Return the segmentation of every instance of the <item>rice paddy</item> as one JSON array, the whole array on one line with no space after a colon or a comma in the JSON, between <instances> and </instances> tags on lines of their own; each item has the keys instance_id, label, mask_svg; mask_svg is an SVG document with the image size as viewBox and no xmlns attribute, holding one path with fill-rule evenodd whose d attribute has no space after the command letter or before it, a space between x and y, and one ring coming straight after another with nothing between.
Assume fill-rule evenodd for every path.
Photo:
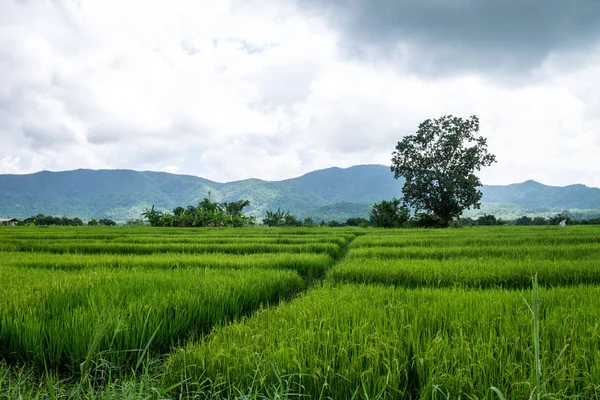
<instances>
[{"instance_id":1,"label":"rice paddy","mask_svg":"<svg viewBox=\"0 0 600 400\"><path fill-rule=\"evenodd\" d=\"M437 230L385 230L358 228L279 228L207 229L102 227L0 228L0 398L221 398L408 399L489 398L528 398L539 392L546 398L600 398L600 227L582 227L496 227ZM539 311L534 306L532 277L539 281ZM540 326L538 339L532 334L535 324Z\"/></svg>"}]
</instances>

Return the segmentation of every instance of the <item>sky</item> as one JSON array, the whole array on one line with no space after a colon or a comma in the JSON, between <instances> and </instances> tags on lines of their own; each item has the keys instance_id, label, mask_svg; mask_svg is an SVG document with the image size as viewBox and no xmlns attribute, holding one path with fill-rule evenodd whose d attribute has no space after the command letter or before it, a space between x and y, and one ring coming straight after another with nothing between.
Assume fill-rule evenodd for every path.
<instances>
[{"instance_id":1,"label":"sky","mask_svg":"<svg viewBox=\"0 0 600 400\"><path fill-rule=\"evenodd\" d=\"M480 131L498 162L479 173L484 184L508 184L533 179L549 185L584 184L600 188L600 0L166 0L0 0L0 174L21 174L47 170L58 171L82 168L151 170L194 175L218 181L257 178L275 180L297 176L316 169L367 164L389 165L394 147L403 136L414 134L421 121L446 115L480 117Z\"/></svg>"}]
</instances>

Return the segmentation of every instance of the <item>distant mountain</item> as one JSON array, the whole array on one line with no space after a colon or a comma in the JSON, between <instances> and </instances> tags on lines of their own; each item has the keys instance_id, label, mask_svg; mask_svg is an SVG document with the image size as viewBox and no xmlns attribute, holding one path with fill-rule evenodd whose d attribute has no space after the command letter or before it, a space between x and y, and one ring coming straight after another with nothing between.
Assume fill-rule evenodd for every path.
<instances>
[{"instance_id":1,"label":"distant mountain","mask_svg":"<svg viewBox=\"0 0 600 400\"><path fill-rule=\"evenodd\" d=\"M196 177L183 175L176 175L158 172L142 172L127 170L77 170L62 172L50 172L46 171L27 175L0 175L0 215L13 215L17 217L24 217L36 214L77 216L86 219L97 217L104 217L122 220L133 217L137 218L144 209L154 204L165 209L171 209L181 204L196 204L211 190L216 191L222 184Z\"/></svg>"},{"instance_id":2,"label":"distant mountain","mask_svg":"<svg viewBox=\"0 0 600 400\"><path fill-rule=\"evenodd\" d=\"M85 220L92 218L110 218L121 221L131 218L138 218L145 208L154 205L161 210L170 210L179 205L197 204L205 196L217 201L251 200L248 214L262 217L269 210L283 209L303 218L311 217L316 221L333 219L342 220L356 216L368 217L371 205L382 200L401 196L402 182L394 179L388 167L380 165L361 165L348 168L331 168L311 172L300 177L274 182L252 179L226 183L215 182L195 176L125 170L80 170L60 172L42 172L25 175L0 175L0 217L26 217L38 214L79 217ZM482 186L483 198L481 210L471 210L464 214L474 216L487 212L507 218L525 215L544 214L548 215L567 209L590 213L600 213L600 189L579 185L560 187L548 186L532 181L504 186Z\"/></svg>"},{"instance_id":3,"label":"distant mountain","mask_svg":"<svg viewBox=\"0 0 600 400\"><path fill-rule=\"evenodd\" d=\"M337 202L347 202L370 203L370 204L395 197L402 197L401 189L404 181L393 179L393 175L389 168L381 165L360 165L344 169L335 167L311 172L299 177L280 181L284 185L316 193L327 200Z\"/></svg>"},{"instance_id":4,"label":"distant mountain","mask_svg":"<svg viewBox=\"0 0 600 400\"><path fill-rule=\"evenodd\" d=\"M491 203L512 203L523 207L535 209L575 209L600 208L600 188L591 188L580 184L563 187L550 186L544 185L535 181L529 180L526 182L504 186L492 185L482 187L483 201Z\"/></svg>"}]
</instances>

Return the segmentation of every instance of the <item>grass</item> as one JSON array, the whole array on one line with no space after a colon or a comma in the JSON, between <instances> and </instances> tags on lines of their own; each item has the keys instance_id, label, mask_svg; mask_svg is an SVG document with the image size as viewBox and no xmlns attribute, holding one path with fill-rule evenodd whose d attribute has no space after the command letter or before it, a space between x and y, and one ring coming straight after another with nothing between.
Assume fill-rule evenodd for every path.
<instances>
[{"instance_id":1,"label":"grass","mask_svg":"<svg viewBox=\"0 0 600 400\"><path fill-rule=\"evenodd\" d=\"M186 378L189 385L207 378L216 385L228 382L233 391L252 388L270 398L276 397L280 387L295 387L310 398L492 398L491 386L499 387L507 398L528 398L536 386L536 366L531 337L531 317L521 293L507 290L411 289L356 285L343 285L312 290L305 296L276 308L261 311L248 320L217 329L209 336L171 356L166 374L175 382ZM600 311L600 288L584 286L574 288L540 289L541 309L540 358L545 371L543 385L546 392L566 397L576 395L586 399L597 396L600 368L596 361L600 353L600 325L596 322Z\"/></svg>"},{"instance_id":2,"label":"grass","mask_svg":"<svg viewBox=\"0 0 600 400\"><path fill-rule=\"evenodd\" d=\"M492 258L512 260L519 260L529 258L580 260L597 256L600 249L600 244L578 244L574 245L559 245L515 246L497 246L493 245L466 247L459 246L447 247L373 247L352 249L348 254L348 258L392 258L413 260L420 259L435 259L439 260L452 258L456 259L473 258Z\"/></svg>"},{"instance_id":3,"label":"grass","mask_svg":"<svg viewBox=\"0 0 600 400\"><path fill-rule=\"evenodd\" d=\"M63 367L74 373L79 373L82 363L88 363L100 355L116 365L135 365L144 351L162 354L185 338L206 333L214 326L241 317L259 308L293 296L303 288L302 280L295 272L266 270L216 271L205 269L191 270L145 270L131 271L100 268L80 271L25 270L13 267L1 267L0 272L0 297L4 303L0 313L0 350L6 357L34 363L41 367ZM152 348L144 349L149 342Z\"/></svg>"},{"instance_id":4,"label":"grass","mask_svg":"<svg viewBox=\"0 0 600 400\"><path fill-rule=\"evenodd\" d=\"M578 260L550 259L537 258L511 259L494 257L433 259L426 258L410 259L402 258L396 259L357 257L350 253L346 260L338 264L328 272L328 279L334 282L376 284L410 287L435 287L492 288L497 287L518 289L531 287L531 276L538 274L540 286L554 287L584 284L600 284L600 257L595 256Z\"/></svg>"},{"instance_id":5,"label":"grass","mask_svg":"<svg viewBox=\"0 0 600 400\"><path fill-rule=\"evenodd\" d=\"M147 244L82 241L69 240L61 241L35 240L5 242L0 242L0 251L9 252L13 251L32 252L46 252L60 254L137 254L142 255L146 254L169 253L200 254L216 253L235 254L280 253L304 253L327 254L335 258L341 251L342 247L338 244L330 243L278 244L274 243L227 243L223 244L187 243L155 243Z\"/></svg>"},{"instance_id":6,"label":"grass","mask_svg":"<svg viewBox=\"0 0 600 400\"><path fill-rule=\"evenodd\" d=\"M73 271L98 267L118 269L140 269L144 270L155 269L201 268L218 269L272 269L293 270L306 278L314 278L323 277L334 261L330 256L322 254L302 253L277 253L241 255L212 253L208 254L162 253L147 255L91 254L65 254L30 252L3 252L0 261L0 266L9 266L27 268L69 270Z\"/></svg>"}]
</instances>

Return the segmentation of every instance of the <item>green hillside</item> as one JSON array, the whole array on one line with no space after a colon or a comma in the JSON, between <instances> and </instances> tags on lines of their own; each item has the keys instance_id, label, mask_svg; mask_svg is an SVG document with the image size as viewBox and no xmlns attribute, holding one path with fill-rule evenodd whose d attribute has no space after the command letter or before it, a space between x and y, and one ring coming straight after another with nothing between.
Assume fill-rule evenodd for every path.
<instances>
[{"instance_id":1,"label":"green hillside","mask_svg":"<svg viewBox=\"0 0 600 400\"><path fill-rule=\"evenodd\" d=\"M333 219L342 220L355 216L368 217L371 203L400 196L402 182L394 179L388 167L380 165L361 165L348 168L331 168L315 171L296 178L275 182L254 179L225 183L219 183L198 177L157 172L143 172L128 170L82 170L59 172L42 172L25 175L0 175L0 217L26 217L39 214L79 217L85 220L92 218L109 218L120 221L139 217L144 208L154 205L161 210L170 210L179 205L197 204L202 198L209 196L216 201L251 200L247 213L260 218L270 209L288 211L302 218L311 217L316 221ZM468 216L490 213L507 218L538 214L548 215L567 209L580 211L584 216L600 212L600 189L579 185L560 187L548 186L532 181L522 183L503 186L482 186L483 200L482 209L467 211Z\"/></svg>"},{"instance_id":2,"label":"green hillside","mask_svg":"<svg viewBox=\"0 0 600 400\"><path fill-rule=\"evenodd\" d=\"M335 167L311 172L299 177L281 181L282 184L318 194L325 199L336 202L374 203L394 197L401 197L402 180L395 180L389 168L381 165L360 165L344 169Z\"/></svg>"},{"instance_id":3,"label":"green hillside","mask_svg":"<svg viewBox=\"0 0 600 400\"><path fill-rule=\"evenodd\" d=\"M248 199L251 203L247 210L247 214L259 217L263 217L267 211L278 209L289 211L296 214L307 211L327 205L329 202L317 194L312 192L289 187L276 182L271 182L254 179L247 180L229 183L222 188L221 194L224 201L233 201L241 199Z\"/></svg>"}]
</instances>

